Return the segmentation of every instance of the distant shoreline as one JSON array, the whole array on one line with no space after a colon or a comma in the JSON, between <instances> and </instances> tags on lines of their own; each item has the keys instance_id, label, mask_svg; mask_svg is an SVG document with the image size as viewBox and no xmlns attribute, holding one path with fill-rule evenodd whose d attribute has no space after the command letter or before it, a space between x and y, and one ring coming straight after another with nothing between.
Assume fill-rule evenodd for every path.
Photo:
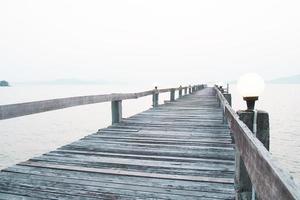
<instances>
[{"instance_id":1,"label":"distant shoreline","mask_svg":"<svg viewBox=\"0 0 300 200\"><path fill-rule=\"evenodd\" d=\"M7 81L3 80L1 81L0 82L0 87L9 87L10 85L11 84Z\"/></svg>"}]
</instances>

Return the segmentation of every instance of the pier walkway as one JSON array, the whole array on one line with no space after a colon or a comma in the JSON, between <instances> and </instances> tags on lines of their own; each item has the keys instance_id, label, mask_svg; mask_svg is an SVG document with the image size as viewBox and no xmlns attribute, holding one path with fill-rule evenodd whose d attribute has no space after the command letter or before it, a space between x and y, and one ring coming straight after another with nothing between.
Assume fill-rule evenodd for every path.
<instances>
[{"instance_id":1,"label":"pier walkway","mask_svg":"<svg viewBox=\"0 0 300 200\"><path fill-rule=\"evenodd\" d=\"M180 98L175 101L166 103L135 115L131 117L122 119L121 122L100 130L96 133L89 135L82 139L40 156L0 171L0 199L113 199L201 199L205 200L218 199L235 199L234 180L234 162L235 152L228 125L223 122L223 110L217 100L214 88L206 88Z\"/></svg>"}]
</instances>

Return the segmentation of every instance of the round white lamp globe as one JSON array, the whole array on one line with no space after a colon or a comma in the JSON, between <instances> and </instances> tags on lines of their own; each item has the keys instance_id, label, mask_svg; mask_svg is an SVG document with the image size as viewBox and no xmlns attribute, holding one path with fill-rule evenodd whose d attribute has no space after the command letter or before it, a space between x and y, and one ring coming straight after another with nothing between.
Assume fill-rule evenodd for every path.
<instances>
[{"instance_id":1,"label":"round white lamp globe","mask_svg":"<svg viewBox=\"0 0 300 200\"><path fill-rule=\"evenodd\" d=\"M252 73L247 73L249 74L245 74L240 77L237 84L237 88L240 94L244 97L258 97L264 90L265 86L264 79L260 76L258 74Z\"/></svg>"}]
</instances>

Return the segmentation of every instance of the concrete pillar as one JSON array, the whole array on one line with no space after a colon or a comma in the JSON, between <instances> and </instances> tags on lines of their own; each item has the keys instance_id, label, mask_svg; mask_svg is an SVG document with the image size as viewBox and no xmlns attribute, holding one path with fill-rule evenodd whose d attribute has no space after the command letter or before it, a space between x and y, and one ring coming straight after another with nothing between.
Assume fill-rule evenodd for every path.
<instances>
[{"instance_id":1,"label":"concrete pillar","mask_svg":"<svg viewBox=\"0 0 300 200\"><path fill-rule=\"evenodd\" d=\"M112 101L111 104L112 121L112 124L119 123L122 119L122 101L120 100L118 101Z\"/></svg>"},{"instance_id":2,"label":"concrete pillar","mask_svg":"<svg viewBox=\"0 0 300 200\"><path fill-rule=\"evenodd\" d=\"M187 95L187 87L185 87L184 90L184 94Z\"/></svg>"},{"instance_id":3,"label":"concrete pillar","mask_svg":"<svg viewBox=\"0 0 300 200\"><path fill-rule=\"evenodd\" d=\"M236 162L235 177L236 199L241 200L251 200L252 194L252 184L250 179L243 161L240 156L240 154L236 148L236 157L235 155ZM258 110L257 113L257 131L256 136L263 144L266 148L268 151L269 149L269 117L268 113L264 111ZM243 121L252 132L253 130L254 113L255 112L246 110L247 111L238 111L237 113L239 116L241 121Z\"/></svg>"}]
</instances>

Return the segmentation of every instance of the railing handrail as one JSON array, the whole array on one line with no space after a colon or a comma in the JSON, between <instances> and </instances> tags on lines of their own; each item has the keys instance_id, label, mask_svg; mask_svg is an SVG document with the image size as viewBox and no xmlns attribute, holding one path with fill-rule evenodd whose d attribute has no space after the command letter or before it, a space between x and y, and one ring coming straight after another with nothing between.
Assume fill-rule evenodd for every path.
<instances>
[{"instance_id":1,"label":"railing handrail","mask_svg":"<svg viewBox=\"0 0 300 200\"><path fill-rule=\"evenodd\" d=\"M300 199L300 190L298 185L294 181L286 170L281 169L278 165L276 160L273 159L271 155L259 140L255 137L251 131L239 118L239 117L229 104L223 94L215 87L216 92L219 99L224 110L224 116L230 128L233 135L236 147L239 151L244 163L254 188L260 199Z\"/></svg>"},{"instance_id":2,"label":"railing handrail","mask_svg":"<svg viewBox=\"0 0 300 200\"><path fill-rule=\"evenodd\" d=\"M21 103L12 104L4 105L0 105L0 120L8 119L22 116L45 112L50 111L57 110L77 106L91 104L107 102L114 101L118 101L130 99L135 99L146 96L151 95L154 93L162 93L169 92L172 90L176 90L187 89L193 86L189 86L181 87L181 86L176 88L154 89L136 93L117 93L96 95L80 96L73 97L59 98L47 100L36 101Z\"/></svg>"}]
</instances>

